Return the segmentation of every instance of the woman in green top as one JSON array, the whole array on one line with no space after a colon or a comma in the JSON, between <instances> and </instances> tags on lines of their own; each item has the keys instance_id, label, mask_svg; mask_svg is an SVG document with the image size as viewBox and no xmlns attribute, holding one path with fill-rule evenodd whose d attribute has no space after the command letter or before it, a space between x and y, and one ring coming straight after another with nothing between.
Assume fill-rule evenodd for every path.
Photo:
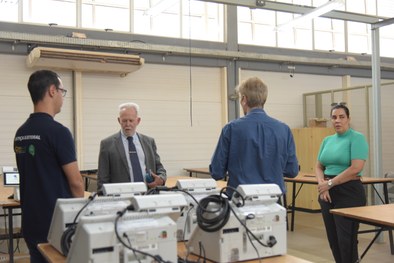
<instances>
[{"instance_id":1,"label":"woman in green top","mask_svg":"<svg viewBox=\"0 0 394 263\"><path fill-rule=\"evenodd\" d=\"M331 120L337 134L326 137L321 144L315 171L318 182L319 201L329 243L336 263L353 263L358 261L357 240L357 234L359 225L343 217L331 214L329 210L335 208L340 208L362 206L366 205L366 198L364 188L360 180L365 162L368 157L368 145L364 135L350 128L350 115L349 110L344 104L337 104L332 107L331 112Z\"/></svg>"}]
</instances>

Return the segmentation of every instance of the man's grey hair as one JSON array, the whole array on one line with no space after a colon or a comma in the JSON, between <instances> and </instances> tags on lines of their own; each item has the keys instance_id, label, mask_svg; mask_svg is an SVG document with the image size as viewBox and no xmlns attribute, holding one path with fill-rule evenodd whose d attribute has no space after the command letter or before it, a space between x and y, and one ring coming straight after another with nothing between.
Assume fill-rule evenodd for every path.
<instances>
[{"instance_id":1,"label":"man's grey hair","mask_svg":"<svg viewBox=\"0 0 394 263\"><path fill-rule=\"evenodd\" d=\"M136 111L137 115L139 115L140 108L138 104L131 102L126 102L128 103L123 103L119 105L119 111L121 111L125 109L134 108Z\"/></svg>"}]
</instances>

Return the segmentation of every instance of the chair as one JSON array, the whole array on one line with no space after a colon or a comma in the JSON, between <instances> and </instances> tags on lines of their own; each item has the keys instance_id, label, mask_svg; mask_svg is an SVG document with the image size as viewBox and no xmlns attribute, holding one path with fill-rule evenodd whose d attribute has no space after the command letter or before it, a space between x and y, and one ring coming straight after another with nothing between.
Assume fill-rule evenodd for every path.
<instances>
[{"instance_id":1,"label":"chair","mask_svg":"<svg viewBox=\"0 0 394 263\"><path fill-rule=\"evenodd\" d=\"M388 190L389 203L394 203L394 183L392 182L387 184ZM390 171L385 174L385 178L394 178L394 172Z\"/></svg>"}]
</instances>

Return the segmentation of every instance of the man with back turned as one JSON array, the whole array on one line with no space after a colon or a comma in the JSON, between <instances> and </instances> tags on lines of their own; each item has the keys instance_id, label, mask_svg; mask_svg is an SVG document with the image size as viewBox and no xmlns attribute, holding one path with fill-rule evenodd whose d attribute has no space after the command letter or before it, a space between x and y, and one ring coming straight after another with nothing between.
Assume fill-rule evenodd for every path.
<instances>
[{"instance_id":1,"label":"man with back turned","mask_svg":"<svg viewBox=\"0 0 394 263\"><path fill-rule=\"evenodd\" d=\"M240 84L236 89L240 99L240 104L244 112L245 116L230 122L223 127L216 149L211 160L210 171L212 177L217 180L223 178L228 173L228 186L235 188L241 184L256 184L273 183L278 185L284 194L285 192L284 177L294 177L298 174L299 170L294 140L290 128L285 124L267 115L264 108L268 92L267 86L257 77L253 77L248 79ZM229 188L226 193L231 197L233 193L233 189Z\"/></svg>"}]
</instances>

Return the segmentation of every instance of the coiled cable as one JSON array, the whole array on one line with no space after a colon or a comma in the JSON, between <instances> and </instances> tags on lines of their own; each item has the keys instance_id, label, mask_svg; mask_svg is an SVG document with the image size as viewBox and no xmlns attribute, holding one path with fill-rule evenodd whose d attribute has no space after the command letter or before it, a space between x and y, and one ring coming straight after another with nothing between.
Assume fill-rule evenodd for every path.
<instances>
[{"instance_id":1,"label":"coiled cable","mask_svg":"<svg viewBox=\"0 0 394 263\"><path fill-rule=\"evenodd\" d=\"M199 204L196 211L197 219L198 226L203 230L207 232L215 232L223 228L228 221L230 216L230 207L228 199L223 197L222 195L210 195L200 200Z\"/></svg>"},{"instance_id":2,"label":"coiled cable","mask_svg":"<svg viewBox=\"0 0 394 263\"><path fill-rule=\"evenodd\" d=\"M93 193L88 199L89 199L84 205L78 212L75 217L73 223L69 225L63 233L61 237L61 241L60 244L63 255L67 256L70 248L71 247L72 237L74 236L77 226L77 221L79 216L86 207L94 200L97 195L97 193Z\"/></svg>"}]
</instances>

